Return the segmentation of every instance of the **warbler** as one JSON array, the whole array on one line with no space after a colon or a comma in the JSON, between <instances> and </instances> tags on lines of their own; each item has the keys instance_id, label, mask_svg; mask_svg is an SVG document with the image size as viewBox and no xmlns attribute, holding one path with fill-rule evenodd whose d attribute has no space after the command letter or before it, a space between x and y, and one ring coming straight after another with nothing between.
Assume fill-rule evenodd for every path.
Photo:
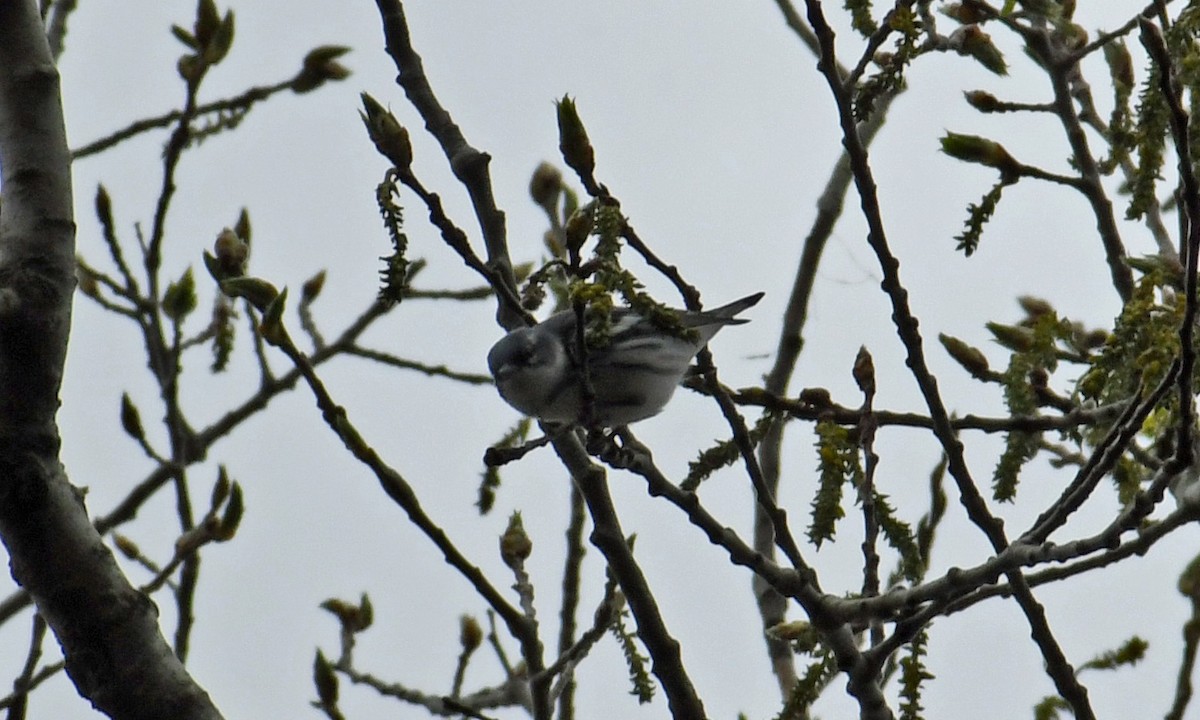
<instances>
[{"instance_id":1,"label":"warbler","mask_svg":"<svg viewBox=\"0 0 1200 720\"><path fill-rule=\"evenodd\" d=\"M576 312L568 310L554 315L539 324L511 331L493 346L488 355L488 365L502 399L522 413L552 423L589 423L603 427L620 427L657 415L671 398L693 358L723 326L749 322L734 316L757 303L764 295L760 292L706 312L676 311L680 327L694 329L694 340L679 336L628 308L613 310L607 342L586 352L587 372L593 394L589 417L585 417L583 370L576 331Z\"/></svg>"}]
</instances>

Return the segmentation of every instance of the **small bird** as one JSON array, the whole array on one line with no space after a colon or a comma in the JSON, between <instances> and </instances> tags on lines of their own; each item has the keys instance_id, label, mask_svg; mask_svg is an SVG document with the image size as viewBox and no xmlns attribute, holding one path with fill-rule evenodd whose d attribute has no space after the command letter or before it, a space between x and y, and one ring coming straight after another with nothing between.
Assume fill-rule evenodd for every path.
<instances>
[{"instance_id":1,"label":"small bird","mask_svg":"<svg viewBox=\"0 0 1200 720\"><path fill-rule=\"evenodd\" d=\"M608 344L587 350L587 370L594 395L590 418L584 418L583 376L576 336L576 312L563 311L536 325L512 331L491 347L487 364L502 398L521 413L552 423L577 423L587 420L600 427L620 427L654 416L668 403L693 358L723 326L748 322L734 316L757 303L764 295L760 292L712 310L699 312L677 311L680 326L696 330L695 341L674 335L629 308L612 311Z\"/></svg>"}]
</instances>

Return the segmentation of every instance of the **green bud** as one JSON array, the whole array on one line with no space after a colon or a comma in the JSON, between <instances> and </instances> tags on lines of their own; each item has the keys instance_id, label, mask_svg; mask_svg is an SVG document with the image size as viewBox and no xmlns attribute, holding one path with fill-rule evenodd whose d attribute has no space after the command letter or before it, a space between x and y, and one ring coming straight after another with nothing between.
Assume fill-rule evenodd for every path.
<instances>
[{"instance_id":1,"label":"green bud","mask_svg":"<svg viewBox=\"0 0 1200 720\"><path fill-rule=\"evenodd\" d=\"M1088 34L1085 28L1075 23L1064 22L1055 24L1056 35L1063 47L1069 50L1074 51L1080 50L1087 45L1089 38Z\"/></svg>"},{"instance_id":2,"label":"green bud","mask_svg":"<svg viewBox=\"0 0 1200 720\"><path fill-rule=\"evenodd\" d=\"M990 369L988 360L982 351L953 336L942 333L937 337L951 357L956 361L974 377L984 380L988 375Z\"/></svg>"},{"instance_id":3,"label":"green bud","mask_svg":"<svg viewBox=\"0 0 1200 720\"><path fill-rule=\"evenodd\" d=\"M308 53L303 60L301 70L292 80L291 89L297 94L309 92L319 87L328 81L341 81L350 75L350 70L337 62L337 58L349 52L350 48L342 46L334 46L330 45L317 47Z\"/></svg>"},{"instance_id":4,"label":"green bud","mask_svg":"<svg viewBox=\"0 0 1200 720\"><path fill-rule=\"evenodd\" d=\"M332 665L319 649L314 660L313 673L314 684L316 688L319 702L322 707L335 707L337 702L339 682Z\"/></svg>"},{"instance_id":5,"label":"green bud","mask_svg":"<svg viewBox=\"0 0 1200 720\"><path fill-rule=\"evenodd\" d=\"M144 440L144 430L140 418L140 414L138 410L127 393L123 393L121 402L120 419L123 428L126 433L136 440L140 441Z\"/></svg>"},{"instance_id":6,"label":"green bud","mask_svg":"<svg viewBox=\"0 0 1200 720\"><path fill-rule=\"evenodd\" d=\"M180 57L177 63L177 71L181 78L185 80L189 85L196 85L203 76L207 68L200 57L195 55L185 55Z\"/></svg>"},{"instance_id":7,"label":"green bud","mask_svg":"<svg viewBox=\"0 0 1200 720\"><path fill-rule=\"evenodd\" d=\"M114 533L113 536L114 543L118 550L129 559L136 559L141 557L140 547L128 537L118 533Z\"/></svg>"},{"instance_id":8,"label":"green bud","mask_svg":"<svg viewBox=\"0 0 1200 720\"><path fill-rule=\"evenodd\" d=\"M202 49L211 43L218 31L221 24L221 19L214 0L198 0L197 11L194 23L194 37L198 49Z\"/></svg>"},{"instance_id":9,"label":"green bud","mask_svg":"<svg viewBox=\"0 0 1200 720\"><path fill-rule=\"evenodd\" d=\"M567 247L572 253L578 253L587 240L591 233L594 223L593 212L593 206L589 204L577 210L568 218L564 230Z\"/></svg>"},{"instance_id":10,"label":"green bud","mask_svg":"<svg viewBox=\"0 0 1200 720\"><path fill-rule=\"evenodd\" d=\"M182 43L189 49L194 51L199 49L197 40L192 33L178 25L172 25L170 29L171 33Z\"/></svg>"},{"instance_id":11,"label":"green bud","mask_svg":"<svg viewBox=\"0 0 1200 720\"><path fill-rule=\"evenodd\" d=\"M308 304L314 301L321 293L326 277L326 270L321 270L303 283L301 293L302 291L301 304Z\"/></svg>"},{"instance_id":12,"label":"green bud","mask_svg":"<svg viewBox=\"0 0 1200 720\"><path fill-rule=\"evenodd\" d=\"M244 207L240 210L238 218L233 227L233 231L242 241L247 247L247 253L252 239L251 224L247 209Z\"/></svg>"},{"instance_id":13,"label":"green bud","mask_svg":"<svg viewBox=\"0 0 1200 720\"><path fill-rule=\"evenodd\" d=\"M864 394L869 396L874 394L876 389L875 370L872 357L866 347L861 345L854 362L852 374L859 388Z\"/></svg>"},{"instance_id":14,"label":"green bud","mask_svg":"<svg viewBox=\"0 0 1200 720\"><path fill-rule=\"evenodd\" d=\"M1192 600L1194 604L1200 605L1200 554L1190 561L1181 574L1177 583L1177 588L1180 593Z\"/></svg>"},{"instance_id":15,"label":"green bud","mask_svg":"<svg viewBox=\"0 0 1200 720\"><path fill-rule=\"evenodd\" d=\"M500 539L500 546L501 556L506 565L512 568L518 567L523 561L529 557L532 551L532 543L524 529L520 513L515 511L510 517L507 528Z\"/></svg>"},{"instance_id":16,"label":"green bud","mask_svg":"<svg viewBox=\"0 0 1200 720\"><path fill-rule=\"evenodd\" d=\"M360 114L369 135L378 152L391 161L398 171L407 172L412 162L412 148L408 133L391 112L385 108L368 94L364 92L361 97L364 108Z\"/></svg>"},{"instance_id":17,"label":"green bud","mask_svg":"<svg viewBox=\"0 0 1200 720\"><path fill-rule=\"evenodd\" d=\"M234 36L234 18L232 10L228 10L218 25L210 41L205 45L203 53L203 60L205 64L210 66L218 64L225 58L231 48Z\"/></svg>"},{"instance_id":18,"label":"green bud","mask_svg":"<svg viewBox=\"0 0 1200 720\"><path fill-rule=\"evenodd\" d=\"M286 286L267 306L263 311L263 317L260 324L260 333L267 342L273 345L279 345L286 336L282 321L282 315L285 307L288 291Z\"/></svg>"},{"instance_id":19,"label":"green bud","mask_svg":"<svg viewBox=\"0 0 1200 720\"><path fill-rule=\"evenodd\" d=\"M243 495L241 487L237 482L232 482L228 500L218 525L213 534L215 540L223 542L232 539L235 535L245 511Z\"/></svg>"},{"instance_id":20,"label":"green bud","mask_svg":"<svg viewBox=\"0 0 1200 720\"><path fill-rule=\"evenodd\" d=\"M595 166L594 151L577 111L575 102L565 94L562 99L556 103L560 142L559 147L565 162L581 176L589 177L593 174Z\"/></svg>"},{"instance_id":21,"label":"green bud","mask_svg":"<svg viewBox=\"0 0 1200 720\"><path fill-rule=\"evenodd\" d=\"M942 8L941 12L947 16L963 24L972 24L984 21L987 17L980 10L974 2L964 2L962 3L953 3Z\"/></svg>"},{"instance_id":22,"label":"green bud","mask_svg":"<svg viewBox=\"0 0 1200 720\"><path fill-rule=\"evenodd\" d=\"M989 322L985 325L1000 345L1010 350L1020 352L1029 350L1033 345L1033 332L1030 328L1008 325L993 322Z\"/></svg>"},{"instance_id":23,"label":"green bud","mask_svg":"<svg viewBox=\"0 0 1200 720\"><path fill-rule=\"evenodd\" d=\"M563 189L562 173L550 163L542 162L537 166L530 180L529 192L535 203L546 210L550 214L554 213Z\"/></svg>"},{"instance_id":24,"label":"green bud","mask_svg":"<svg viewBox=\"0 0 1200 720\"><path fill-rule=\"evenodd\" d=\"M1006 174L1018 174L1021 166L1000 143L977 136L948 132L941 140L941 151L954 158L995 168Z\"/></svg>"},{"instance_id":25,"label":"green bud","mask_svg":"<svg viewBox=\"0 0 1200 720\"><path fill-rule=\"evenodd\" d=\"M373 624L373 606L367 594L363 593L360 599L357 615L358 624L355 629L357 631L365 630Z\"/></svg>"},{"instance_id":26,"label":"green bud","mask_svg":"<svg viewBox=\"0 0 1200 720\"><path fill-rule=\"evenodd\" d=\"M197 299L192 271L190 266L183 274L178 281L169 284L164 294L161 306L164 314L174 323L179 323L197 307Z\"/></svg>"},{"instance_id":27,"label":"green bud","mask_svg":"<svg viewBox=\"0 0 1200 720\"><path fill-rule=\"evenodd\" d=\"M984 113L991 113L999 111L1001 107L1000 101L993 94L980 90L963 92L968 103L977 110Z\"/></svg>"},{"instance_id":28,"label":"green bud","mask_svg":"<svg viewBox=\"0 0 1200 720\"><path fill-rule=\"evenodd\" d=\"M218 477L211 494L210 507L214 509L218 507L228 498L230 490L231 482L229 478L225 467L221 464L218 469Z\"/></svg>"},{"instance_id":29,"label":"green bud","mask_svg":"<svg viewBox=\"0 0 1200 720\"><path fill-rule=\"evenodd\" d=\"M460 644L466 654L472 652L482 644L483 636L483 632L479 623L473 616L463 614L460 618Z\"/></svg>"},{"instance_id":30,"label":"green bud","mask_svg":"<svg viewBox=\"0 0 1200 720\"><path fill-rule=\"evenodd\" d=\"M113 223L111 199L105 187L102 185L98 185L95 200L95 207L98 219L103 227L108 230L112 229L114 225Z\"/></svg>"},{"instance_id":31,"label":"green bud","mask_svg":"<svg viewBox=\"0 0 1200 720\"><path fill-rule=\"evenodd\" d=\"M972 57L990 71L998 75L1007 75L1007 65L1003 55L994 44L990 36L977 25L971 24L960 27L951 34L948 41L951 48L961 55Z\"/></svg>"},{"instance_id":32,"label":"green bud","mask_svg":"<svg viewBox=\"0 0 1200 720\"><path fill-rule=\"evenodd\" d=\"M278 290L270 283L262 279L250 277L237 277L221 280L220 285L222 292L231 297L247 299L258 311L265 311L280 294Z\"/></svg>"},{"instance_id":33,"label":"green bud","mask_svg":"<svg viewBox=\"0 0 1200 720\"><path fill-rule=\"evenodd\" d=\"M1020 306L1031 319L1054 313L1054 308L1049 302L1043 299L1027 295L1025 296L1019 296L1017 300Z\"/></svg>"},{"instance_id":34,"label":"green bud","mask_svg":"<svg viewBox=\"0 0 1200 720\"><path fill-rule=\"evenodd\" d=\"M1085 333L1080 341L1083 347L1092 350L1102 347L1108 342L1110 335L1105 329L1095 329Z\"/></svg>"},{"instance_id":35,"label":"green bud","mask_svg":"<svg viewBox=\"0 0 1200 720\"><path fill-rule=\"evenodd\" d=\"M219 280L234 277L239 277L245 274L249 251L249 244L240 234L228 228L224 228L219 234L214 244L214 255L217 262L217 272L213 273L215 278Z\"/></svg>"}]
</instances>

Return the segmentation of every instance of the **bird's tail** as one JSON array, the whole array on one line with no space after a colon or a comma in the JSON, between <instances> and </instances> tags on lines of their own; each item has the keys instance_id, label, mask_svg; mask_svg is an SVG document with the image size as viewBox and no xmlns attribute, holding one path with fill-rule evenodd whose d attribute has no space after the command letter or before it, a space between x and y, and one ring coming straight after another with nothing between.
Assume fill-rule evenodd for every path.
<instances>
[{"instance_id":1,"label":"bird's tail","mask_svg":"<svg viewBox=\"0 0 1200 720\"><path fill-rule=\"evenodd\" d=\"M748 322L748 319L734 318L737 314L755 305L761 300L765 293L758 292L720 307L700 313L701 316L708 318L710 322L715 319L721 319L723 324L740 324Z\"/></svg>"}]
</instances>

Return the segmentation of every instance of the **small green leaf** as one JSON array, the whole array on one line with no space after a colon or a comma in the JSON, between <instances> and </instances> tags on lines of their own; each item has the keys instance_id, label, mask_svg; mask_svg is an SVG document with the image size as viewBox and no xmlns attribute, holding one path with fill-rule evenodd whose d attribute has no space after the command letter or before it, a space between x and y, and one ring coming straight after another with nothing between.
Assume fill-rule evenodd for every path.
<instances>
[{"instance_id":1,"label":"small green leaf","mask_svg":"<svg viewBox=\"0 0 1200 720\"><path fill-rule=\"evenodd\" d=\"M198 45L197 40L192 33L177 25L171 25L171 32L178 40L191 50L198 50Z\"/></svg>"},{"instance_id":2,"label":"small green leaf","mask_svg":"<svg viewBox=\"0 0 1200 720\"><path fill-rule=\"evenodd\" d=\"M264 310L260 328L263 338L272 344L277 345L284 337L284 331L282 321L282 316L286 303L288 290L286 286L270 303Z\"/></svg>"},{"instance_id":3,"label":"small green leaf","mask_svg":"<svg viewBox=\"0 0 1200 720\"><path fill-rule=\"evenodd\" d=\"M357 617L358 621L355 630L360 631L367 629L373 624L374 615L373 606L367 594L363 592L358 608Z\"/></svg>"},{"instance_id":4,"label":"small green leaf","mask_svg":"<svg viewBox=\"0 0 1200 720\"><path fill-rule=\"evenodd\" d=\"M221 19L214 0L199 0L194 27L194 34L199 48L208 46L221 25Z\"/></svg>"},{"instance_id":5,"label":"small green leaf","mask_svg":"<svg viewBox=\"0 0 1200 720\"><path fill-rule=\"evenodd\" d=\"M233 11L229 10L218 26L210 41L206 46L203 53L204 61L209 65L215 65L221 62L227 55L231 48L234 37L234 18Z\"/></svg>"},{"instance_id":6,"label":"small green leaf","mask_svg":"<svg viewBox=\"0 0 1200 720\"><path fill-rule=\"evenodd\" d=\"M210 507L214 509L220 506L227 498L229 494L231 483L225 468L222 464L218 469L218 477L212 492L210 502Z\"/></svg>"}]
</instances>

